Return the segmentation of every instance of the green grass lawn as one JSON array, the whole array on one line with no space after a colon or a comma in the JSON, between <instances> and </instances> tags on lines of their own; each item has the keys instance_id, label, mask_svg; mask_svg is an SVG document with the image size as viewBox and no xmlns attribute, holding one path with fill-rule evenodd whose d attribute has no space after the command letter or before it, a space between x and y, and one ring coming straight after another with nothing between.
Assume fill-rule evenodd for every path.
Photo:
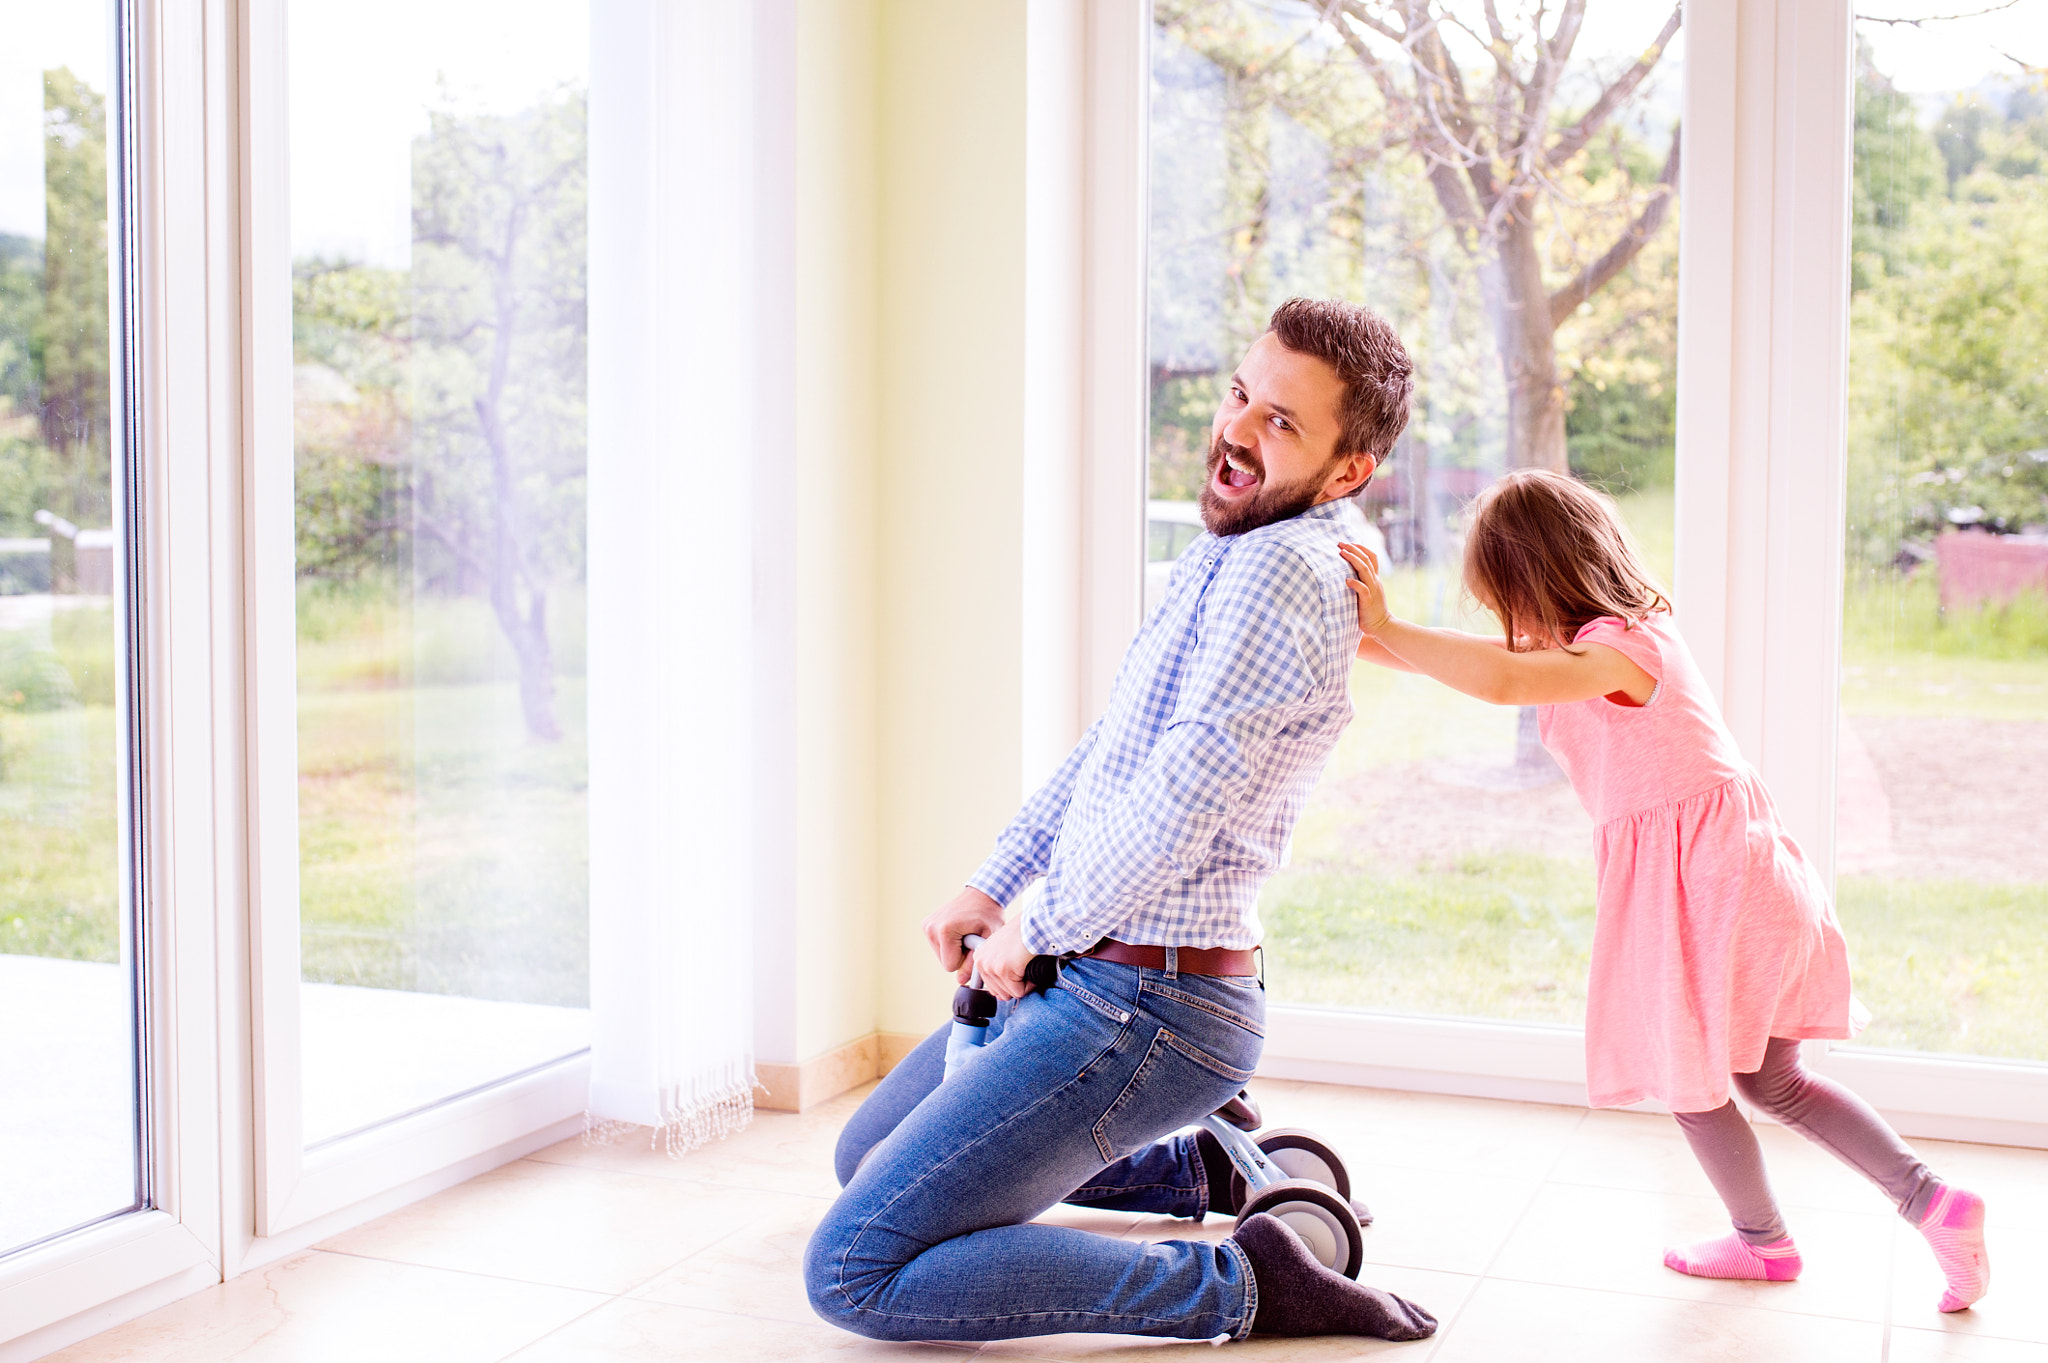
<instances>
[{"instance_id":1,"label":"green grass lawn","mask_svg":"<svg viewBox=\"0 0 2048 1363\"><path fill-rule=\"evenodd\" d=\"M301 967L309 980L574 1006L588 1004L588 860L581 678L561 680L559 699L565 737L553 745L524 742L515 683L308 693L300 703Z\"/></svg>"},{"instance_id":2,"label":"green grass lawn","mask_svg":"<svg viewBox=\"0 0 2048 1363\"><path fill-rule=\"evenodd\" d=\"M405 608L386 593L314 587L300 593L299 730L302 970L307 980L585 1007L588 997L587 773L583 678L557 675L557 714L564 736L553 744L528 741L519 707L516 663L483 602L420 598ZM581 667L581 597L550 604L557 663Z\"/></svg>"},{"instance_id":3,"label":"green grass lawn","mask_svg":"<svg viewBox=\"0 0 2048 1363\"><path fill-rule=\"evenodd\" d=\"M1580 1022L1594 908L1591 847L1373 861L1359 856L1359 815L1341 802L1345 785L1391 779L1402 766L1510 751L1515 713L1469 700L1427 680L1360 665L1351 685L1358 719L1344 735L1298 829L1292 864L1269 884L1261 900L1275 1001L1382 1011L1567 1022ZM1877 1016L1862 1045L2048 1060L2048 885L1853 876L1838 886L1838 910L1850 941L1857 992ZM1843 708L1850 714L2048 720L2048 608L2028 599L2006 608L1941 613L1931 572L1851 594L1845 603ZM1479 630L1493 628L1446 576L1396 568L1387 575L1391 604L1406 618ZM1632 496L1623 508L1654 570L1669 574L1672 548L1669 493Z\"/></svg>"},{"instance_id":4,"label":"green grass lawn","mask_svg":"<svg viewBox=\"0 0 2048 1363\"><path fill-rule=\"evenodd\" d=\"M1330 862L1291 866L1270 881L1260 901L1268 949L1268 980L1276 1002L1399 1012L1575 1023L1583 1020L1585 983L1594 918L1590 858L1509 855L1470 855L1420 873Z\"/></svg>"},{"instance_id":5,"label":"green grass lawn","mask_svg":"<svg viewBox=\"0 0 2048 1363\"><path fill-rule=\"evenodd\" d=\"M303 599L299 718L302 965L305 979L577 1006L588 1004L587 772L581 675L558 676L559 743L526 741L512 660L485 606L475 601L427 601L411 612L391 610L388 596L314 588ZM120 948L111 614L87 609L53 616L48 645L0 635L0 952L100 961L116 961ZM580 599L551 612L560 638L556 661L581 669Z\"/></svg>"}]
</instances>

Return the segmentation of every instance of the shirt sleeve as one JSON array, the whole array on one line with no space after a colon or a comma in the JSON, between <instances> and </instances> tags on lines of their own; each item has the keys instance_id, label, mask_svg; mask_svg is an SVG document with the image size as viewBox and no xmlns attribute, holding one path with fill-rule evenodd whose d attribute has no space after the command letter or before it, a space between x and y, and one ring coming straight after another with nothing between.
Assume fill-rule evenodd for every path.
<instances>
[{"instance_id":1,"label":"shirt sleeve","mask_svg":"<svg viewBox=\"0 0 2048 1363\"><path fill-rule=\"evenodd\" d=\"M1661 682L1664 669L1660 646L1654 632L1639 623L1632 625L1617 617L1601 617L1583 626L1574 637L1574 644L1594 643L1615 649L1643 670L1655 681Z\"/></svg>"},{"instance_id":2,"label":"shirt sleeve","mask_svg":"<svg viewBox=\"0 0 2048 1363\"><path fill-rule=\"evenodd\" d=\"M1096 741L1103 722L1098 717L1044 785L1029 799L997 839L996 848L966 883L1005 907L1034 880L1045 874L1081 769Z\"/></svg>"},{"instance_id":3,"label":"shirt sleeve","mask_svg":"<svg viewBox=\"0 0 2048 1363\"><path fill-rule=\"evenodd\" d=\"M1060 931L1070 947L1098 940L1202 866L1230 812L1276 758L1276 748L1327 680L1328 654L1320 586L1313 570L1298 553L1282 544L1246 544L1234 551L1208 590L1184 683L1159 741L1102 818L1090 820L1076 845L1063 854ZM1036 952L1056 950L1032 912L1021 925L1024 942Z\"/></svg>"}]
</instances>

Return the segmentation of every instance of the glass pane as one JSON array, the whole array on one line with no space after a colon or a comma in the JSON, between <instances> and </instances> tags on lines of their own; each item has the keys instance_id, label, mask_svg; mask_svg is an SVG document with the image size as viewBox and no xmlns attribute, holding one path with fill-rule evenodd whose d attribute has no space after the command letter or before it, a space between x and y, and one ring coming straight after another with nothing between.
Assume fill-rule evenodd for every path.
<instances>
[{"instance_id":1,"label":"glass pane","mask_svg":"<svg viewBox=\"0 0 2048 1363\"><path fill-rule=\"evenodd\" d=\"M2048 1061L2048 842L2041 836L2048 799L2048 332L2048 100L2037 65L2048 61L2048 5L2029 2L1978 17L1901 25L1860 20L1855 114L1848 491L1837 835L1837 891L1860 995L1876 1015L1864 1045ZM1981 8L1901 2L1882 12L1908 19Z\"/></svg>"},{"instance_id":2,"label":"glass pane","mask_svg":"<svg viewBox=\"0 0 2048 1363\"><path fill-rule=\"evenodd\" d=\"M112 396L119 377L109 292L110 131L117 128L107 4L54 1L10 8L0 49L0 1038L0 1183L0 1253L139 1204L131 937L124 905L122 756L119 725L120 578L125 554L112 473L119 449Z\"/></svg>"},{"instance_id":3,"label":"glass pane","mask_svg":"<svg viewBox=\"0 0 2048 1363\"><path fill-rule=\"evenodd\" d=\"M1670 8L1594 0L1557 81L1539 151L1516 171L1494 118L1520 116L1538 45L1528 12L1504 10L1508 75L1470 34L1488 31L1479 5L1423 4L1461 79L1481 155L1471 174L1415 91L1438 38L1403 45L1326 5L1265 0L1155 0L1152 66L1150 280L1150 546L1194 516L1221 383L1279 302L1296 294L1363 301L1393 321L1416 363L1417 397L1407 433L1358 500L1380 543L1395 609L1420 622L1495 630L1460 589L1461 508L1508 467L1563 467L1612 492L1666 580L1671 565L1677 238L1674 180L1682 53ZM1594 910L1591 824L1534 737L1534 713L1485 706L1425 679L1359 664L1352 681L1356 715L1298 825L1291 864L1269 883L1261 905L1276 1001L1560 1022L1580 1021ZM1629 92L1597 127L1580 123L1605 89ZM1147 564L1147 608L1158 599L1171 563ZM1542 13L1541 37L1553 38L1557 13Z\"/></svg>"},{"instance_id":4,"label":"glass pane","mask_svg":"<svg viewBox=\"0 0 2048 1363\"><path fill-rule=\"evenodd\" d=\"M292 186L304 1132L313 1145L583 1049L588 1039L586 762L583 672L587 8L581 4L468 0L293 0L289 10Z\"/></svg>"}]
</instances>

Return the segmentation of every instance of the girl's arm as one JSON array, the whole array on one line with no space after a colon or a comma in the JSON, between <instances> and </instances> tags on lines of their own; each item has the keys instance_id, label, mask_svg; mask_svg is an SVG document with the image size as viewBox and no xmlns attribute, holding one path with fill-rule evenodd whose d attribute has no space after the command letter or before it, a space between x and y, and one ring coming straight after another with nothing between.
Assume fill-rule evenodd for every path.
<instances>
[{"instance_id":1,"label":"girl's arm","mask_svg":"<svg viewBox=\"0 0 2048 1363\"><path fill-rule=\"evenodd\" d=\"M1501 705L1560 704L1623 693L1635 704L1645 704L1656 687L1655 679L1618 651L1599 644L1586 644L1576 653L1558 647L1517 654L1494 641L1455 631L1423 628L1393 617L1387 607L1374 556L1361 546L1345 544L1339 550L1357 576L1347 584L1359 599L1361 629L1383 650L1409 667L1475 698ZM1359 656L1368 656L1362 643Z\"/></svg>"},{"instance_id":2,"label":"girl's arm","mask_svg":"<svg viewBox=\"0 0 2048 1363\"><path fill-rule=\"evenodd\" d=\"M1356 654L1358 658L1393 670L1414 673L1417 669L1390 650L1371 634L1362 635Z\"/></svg>"}]
</instances>

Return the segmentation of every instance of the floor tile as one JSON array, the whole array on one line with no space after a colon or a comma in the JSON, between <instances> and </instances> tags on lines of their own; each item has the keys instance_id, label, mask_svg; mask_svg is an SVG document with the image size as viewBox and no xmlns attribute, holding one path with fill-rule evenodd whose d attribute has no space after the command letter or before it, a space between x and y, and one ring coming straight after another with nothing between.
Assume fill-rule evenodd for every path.
<instances>
[{"instance_id":1,"label":"floor tile","mask_svg":"<svg viewBox=\"0 0 2048 1363\"><path fill-rule=\"evenodd\" d=\"M1891 1330L1888 1363L2048 1363L2048 1344L1898 1327Z\"/></svg>"},{"instance_id":2,"label":"floor tile","mask_svg":"<svg viewBox=\"0 0 2048 1363\"><path fill-rule=\"evenodd\" d=\"M491 1363L606 1303L603 1295L429 1268L315 1252L285 1260L172 1304L48 1357L51 1363L319 1363Z\"/></svg>"},{"instance_id":3,"label":"floor tile","mask_svg":"<svg viewBox=\"0 0 2048 1363\"><path fill-rule=\"evenodd\" d=\"M1543 1189L1488 1270L1488 1277L1876 1321L1883 1321L1889 1272L1888 1253L1895 1218L1879 1213L1859 1215L1808 1208L1792 1219L1806 1269L1799 1282L1765 1283L1694 1278L1671 1270L1661 1262L1665 1247L1726 1234L1729 1226L1718 1198L1551 1184Z\"/></svg>"},{"instance_id":4,"label":"floor tile","mask_svg":"<svg viewBox=\"0 0 2048 1363\"><path fill-rule=\"evenodd\" d=\"M1751 1359L1802 1363L1880 1363L1884 1329L1878 1323L1722 1304L1489 1279L1480 1284L1432 1357L1430 1363L1750 1363Z\"/></svg>"},{"instance_id":5,"label":"floor tile","mask_svg":"<svg viewBox=\"0 0 2048 1363\"><path fill-rule=\"evenodd\" d=\"M1469 1172L1455 1179L1438 1170L1384 1168L1376 1170L1362 1188L1355 1182L1353 1191L1368 1202L1376 1217L1373 1225L1364 1229L1364 1254L1366 1262L1468 1274L1481 1273L1510 1233L1540 1185L1534 1181Z\"/></svg>"},{"instance_id":6,"label":"floor tile","mask_svg":"<svg viewBox=\"0 0 2048 1363\"><path fill-rule=\"evenodd\" d=\"M840 1190L833 1166L833 1152L839 1130L873 1086L868 1085L800 1114L757 1111L747 1129L678 1158L633 1137L602 1145L585 1144L580 1137L558 1143L527 1157L536 1162L831 1198Z\"/></svg>"},{"instance_id":7,"label":"floor tile","mask_svg":"<svg viewBox=\"0 0 2048 1363\"><path fill-rule=\"evenodd\" d=\"M635 1297L617 1299L512 1355L506 1363L805 1363L810 1360L831 1360L835 1363L955 1363L973 1356L971 1346L887 1343L867 1340L819 1323L800 1324L703 1310Z\"/></svg>"},{"instance_id":8,"label":"floor tile","mask_svg":"<svg viewBox=\"0 0 2048 1363\"><path fill-rule=\"evenodd\" d=\"M515 1162L322 1243L321 1249L611 1293L628 1291L699 1250L756 1220L825 1205L822 1201L749 1189L523 1161Z\"/></svg>"},{"instance_id":9,"label":"floor tile","mask_svg":"<svg viewBox=\"0 0 2048 1363\"><path fill-rule=\"evenodd\" d=\"M809 1304L802 1274L803 1255L826 1204L808 1201L803 1204L780 1208L716 1241L644 1284L633 1295L672 1304L805 1324L819 1323Z\"/></svg>"},{"instance_id":10,"label":"floor tile","mask_svg":"<svg viewBox=\"0 0 2048 1363\"><path fill-rule=\"evenodd\" d=\"M1669 1115L1593 1110L1574 1135L1549 1176L1554 1182L1689 1195L1711 1195L1712 1189L1677 1124ZM1760 1121L1753 1128L1763 1152L1774 1191L1786 1212L1816 1208L1858 1213L1881 1211L1888 1205L1864 1177L1789 1129Z\"/></svg>"},{"instance_id":11,"label":"floor tile","mask_svg":"<svg viewBox=\"0 0 2048 1363\"><path fill-rule=\"evenodd\" d=\"M2048 1344L2048 1226L1987 1213L1986 1229L1991 1271L1990 1292L1970 1310L1945 1315L1936 1308L1945 1283L1923 1238L1908 1228L1898 1235L1894 1253L1891 1316L1894 1325L1956 1335L1976 1335Z\"/></svg>"}]
</instances>

